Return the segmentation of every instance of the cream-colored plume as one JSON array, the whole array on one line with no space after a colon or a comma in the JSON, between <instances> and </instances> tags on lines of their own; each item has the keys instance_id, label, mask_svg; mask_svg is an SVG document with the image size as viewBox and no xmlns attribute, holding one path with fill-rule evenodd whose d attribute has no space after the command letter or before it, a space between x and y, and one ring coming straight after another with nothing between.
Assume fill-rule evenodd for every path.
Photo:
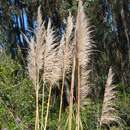
<instances>
[{"instance_id":1,"label":"cream-colored plume","mask_svg":"<svg viewBox=\"0 0 130 130\"><path fill-rule=\"evenodd\" d=\"M81 86L80 90L81 104L84 104L85 102L85 98L88 96L92 89L91 87L92 85L90 83L92 67L91 65L93 52L94 43L92 41L90 34L91 33L89 29L90 29L88 19L86 16L85 12L84 11L83 4L81 0L79 0L79 4L77 17L76 32L76 39L77 51L78 59L80 70L80 79L81 85L79 86Z\"/></svg>"},{"instance_id":2,"label":"cream-colored plume","mask_svg":"<svg viewBox=\"0 0 130 130\"><path fill-rule=\"evenodd\" d=\"M112 67L110 67L107 80L105 88L104 97L102 108L101 118L100 120L100 124L101 128L103 126L108 126L108 128L111 123L117 123L120 127L122 123L122 122L121 118L118 115L118 111L116 110L116 106L115 102L116 98L116 93L117 93L115 89L116 87L117 86L113 84L114 80L114 73L112 69Z\"/></svg>"},{"instance_id":3,"label":"cream-colored plume","mask_svg":"<svg viewBox=\"0 0 130 130\"><path fill-rule=\"evenodd\" d=\"M34 37L30 40L29 44L28 59L28 68L29 76L33 83L35 89L36 95L36 115L35 126L35 130L39 130L39 102L38 104L39 100L39 93L40 85L39 84L40 80L39 82L40 70L42 69L43 63L43 57L44 59L43 55L45 50L45 33L44 24L42 22L42 16L40 10L40 6L38 9L37 26L35 30L34 31ZM29 41L28 39L27 41Z\"/></svg>"},{"instance_id":4,"label":"cream-colored plume","mask_svg":"<svg viewBox=\"0 0 130 130\"><path fill-rule=\"evenodd\" d=\"M67 19L67 25L65 35L64 51L64 67L66 75L66 76L71 74L73 62L74 52L74 29L73 16L72 18L71 13L69 13L69 15Z\"/></svg>"},{"instance_id":5,"label":"cream-colored plume","mask_svg":"<svg viewBox=\"0 0 130 130\"><path fill-rule=\"evenodd\" d=\"M40 11L40 6L38 10L37 24L38 24L34 32L35 38L33 37L30 41L28 40L29 41L29 45L28 60L28 68L29 76L33 82L35 86L35 84L38 71L40 71L41 68L42 70L43 62L43 56L45 49L45 44L44 39L45 41L45 35L44 24L42 23L41 16L42 18Z\"/></svg>"},{"instance_id":6,"label":"cream-colored plume","mask_svg":"<svg viewBox=\"0 0 130 130\"><path fill-rule=\"evenodd\" d=\"M56 38L53 30L51 26L51 21L49 20L47 31L46 38L46 44L44 58L45 59L44 62L44 74L43 78L48 81L52 84L53 84L58 80L60 79L62 74L61 69L61 65L59 66L58 48L55 46L58 46L58 43L56 42ZM60 65L62 62L63 61L60 61Z\"/></svg>"},{"instance_id":7,"label":"cream-colored plume","mask_svg":"<svg viewBox=\"0 0 130 130\"><path fill-rule=\"evenodd\" d=\"M62 80L63 72L63 67L66 71L66 72L70 73L72 67L73 45L73 41L72 32L74 27L73 23L73 19L71 15L69 15L67 24L67 28L65 33L62 37L59 45L54 41L56 41L56 37L55 37L53 29L48 25L46 43L46 50L45 52L46 56L45 56L46 58L44 62L45 62L44 69L45 69L44 74L45 79L50 81L52 84L60 80ZM58 46L55 48L53 47Z\"/></svg>"},{"instance_id":8,"label":"cream-colored plume","mask_svg":"<svg viewBox=\"0 0 130 130\"><path fill-rule=\"evenodd\" d=\"M28 56L28 70L29 76L35 86L36 83L36 63L35 56L36 58L35 47L35 42L33 37L29 43L29 47Z\"/></svg>"}]
</instances>

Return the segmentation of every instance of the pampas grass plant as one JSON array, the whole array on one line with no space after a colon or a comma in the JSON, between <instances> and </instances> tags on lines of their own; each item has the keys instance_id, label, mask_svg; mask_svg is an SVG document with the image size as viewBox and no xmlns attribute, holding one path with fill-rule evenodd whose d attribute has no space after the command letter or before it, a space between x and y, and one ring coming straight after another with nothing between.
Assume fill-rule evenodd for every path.
<instances>
[{"instance_id":1,"label":"pampas grass plant","mask_svg":"<svg viewBox=\"0 0 130 130\"><path fill-rule=\"evenodd\" d=\"M57 42L57 36L55 35L55 31L52 27L51 20L49 19L47 30L45 30L44 23L42 23L42 18L39 7L38 11L38 15L37 20L38 25L34 32L35 37L30 40L29 43L28 67L29 75L32 81L35 88L36 94L36 113L35 130L39 130L39 108L38 104L39 98L38 99L40 84L39 86L39 82L40 70L43 69L43 74L42 74L44 82L48 82L49 91L47 105L45 121L43 126L43 119L44 97L44 84L43 87L43 99L42 103L41 126L41 130L46 130L47 128L50 105L52 89L53 86L58 85L61 91L60 100L60 105L58 119L58 125L56 129L61 130L61 116L63 101L63 93L65 85L65 79L71 79L70 90L69 104L68 123L68 130L73 130L72 121L73 116L74 92L75 86L77 86L76 91L77 89L77 103L76 126L76 130L82 129L80 115L80 107L86 105L86 100L90 95L92 91L91 73L93 72L92 62L93 58L95 44L91 38L91 33L88 20L84 11L83 2L79 0L77 16L75 25L73 21L73 18L70 13L67 22L67 26L65 32L62 37L60 42ZM116 115L117 111L115 107L116 92L115 89L117 87L113 84L114 78L114 73L111 66L109 70L108 78L106 84L104 95L104 97L100 122L100 126L109 125L110 123L117 122L121 127L121 118ZM59 81L62 81L61 87Z\"/></svg>"},{"instance_id":2,"label":"pampas grass plant","mask_svg":"<svg viewBox=\"0 0 130 130\"><path fill-rule=\"evenodd\" d=\"M40 88L39 81L40 83L39 79L40 71L42 68L43 64L43 60L44 46L44 41L45 37L44 30L44 24L42 22L42 18L40 10L40 6L38 10L37 22L37 26L34 32L35 37L34 37L29 41L29 45L28 60L28 70L29 76L33 83L35 89L36 95L36 115L35 126L35 130L39 130L39 102L38 104L39 100L39 90Z\"/></svg>"}]
</instances>

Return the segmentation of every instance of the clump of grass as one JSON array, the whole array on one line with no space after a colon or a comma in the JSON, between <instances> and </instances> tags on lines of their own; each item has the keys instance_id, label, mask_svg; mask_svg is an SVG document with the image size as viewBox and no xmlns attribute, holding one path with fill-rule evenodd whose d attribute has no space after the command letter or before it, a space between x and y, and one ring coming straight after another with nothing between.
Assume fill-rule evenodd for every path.
<instances>
[{"instance_id":1,"label":"clump of grass","mask_svg":"<svg viewBox=\"0 0 130 130\"><path fill-rule=\"evenodd\" d=\"M60 42L57 42L57 36L55 35L55 31L52 27L50 19L46 31L42 21L42 17L40 13L40 7L38 10L38 18L37 16L38 25L34 33L36 38L32 38L29 44L28 67L29 75L32 81L35 88L36 94L36 113L35 130L39 130L39 107L38 107L40 82L39 80L40 76L40 72L41 68L43 73L42 72L43 82L48 81L49 91L44 126L43 125L43 110L42 111L41 120L41 130L43 129L46 130L48 121L50 105L52 89L52 87L56 85L60 86L59 81L62 81L61 87L58 88L61 90L60 101L60 105L58 119L58 130L62 129L61 128L61 116L63 101L63 95L65 84L65 79L70 79L71 81L70 85L69 100L68 126L68 130L73 130L73 115L75 111L73 111L74 101L74 89L76 89L77 109L76 107L76 130L82 129L82 126L80 116L81 112L80 107L86 105L86 102L88 102L87 98L91 95L93 87L91 78L93 70L92 63L93 57L95 50L94 48L96 44L92 41L90 28L88 19L84 11L83 2L79 0L77 16L75 25L73 21L73 18L70 13L67 22L67 27L65 32ZM105 90L100 123L100 126L108 125L112 122L115 122L121 125L121 119L116 115L117 111L115 107L114 101L116 97L116 93L115 88L117 87L113 85L114 78L114 74L111 67L110 68L107 81ZM44 84L43 86L43 94L42 109L43 109L44 102Z\"/></svg>"}]
</instances>

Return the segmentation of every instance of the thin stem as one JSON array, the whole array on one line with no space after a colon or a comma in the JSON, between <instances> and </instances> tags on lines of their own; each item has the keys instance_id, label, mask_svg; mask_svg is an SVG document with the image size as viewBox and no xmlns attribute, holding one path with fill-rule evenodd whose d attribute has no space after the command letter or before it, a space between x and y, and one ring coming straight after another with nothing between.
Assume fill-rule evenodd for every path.
<instances>
[{"instance_id":1,"label":"thin stem","mask_svg":"<svg viewBox=\"0 0 130 130\"><path fill-rule=\"evenodd\" d=\"M35 126L35 130L39 130L39 109L38 96L38 90L36 90L36 115Z\"/></svg>"},{"instance_id":2,"label":"thin stem","mask_svg":"<svg viewBox=\"0 0 130 130\"><path fill-rule=\"evenodd\" d=\"M35 126L35 130L39 130L39 71L37 69L37 74L36 78L37 76L35 87L36 91L35 89L36 93L36 115Z\"/></svg>"},{"instance_id":3,"label":"thin stem","mask_svg":"<svg viewBox=\"0 0 130 130\"><path fill-rule=\"evenodd\" d=\"M78 67L78 102L77 106L78 104L77 109L77 130L80 130L80 68L79 63L77 63Z\"/></svg>"},{"instance_id":4,"label":"thin stem","mask_svg":"<svg viewBox=\"0 0 130 130\"><path fill-rule=\"evenodd\" d=\"M61 117L61 113L63 101L63 93L65 80L65 68L63 74L62 86L61 91L60 104L59 114L58 123L58 130L60 130L60 125Z\"/></svg>"},{"instance_id":5,"label":"thin stem","mask_svg":"<svg viewBox=\"0 0 130 130\"><path fill-rule=\"evenodd\" d=\"M66 43L65 41L64 49L64 53L63 66L63 71L62 84L61 92L60 101L60 107L59 112L58 125L58 130L60 130L60 126L61 116L62 107L63 101L63 94L65 81L65 65L66 51Z\"/></svg>"},{"instance_id":6,"label":"thin stem","mask_svg":"<svg viewBox=\"0 0 130 130\"><path fill-rule=\"evenodd\" d=\"M42 107L41 120L41 130L44 128L43 122L44 118L43 120L44 112L44 92L45 84L45 80L43 84L42 97Z\"/></svg>"},{"instance_id":7,"label":"thin stem","mask_svg":"<svg viewBox=\"0 0 130 130\"><path fill-rule=\"evenodd\" d=\"M45 121L44 130L46 130L48 118L49 110L50 105L51 93L52 89L52 85L50 85L49 93L48 97L47 110L45 118Z\"/></svg>"},{"instance_id":8,"label":"thin stem","mask_svg":"<svg viewBox=\"0 0 130 130\"><path fill-rule=\"evenodd\" d=\"M75 73L76 59L75 55L74 58L73 65L72 74L71 85L70 98L69 112L69 123L68 130L71 130L72 126L72 116L73 110L72 112L73 104L73 93L74 85Z\"/></svg>"},{"instance_id":9,"label":"thin stem","mask_svg":"<svg viewBox=\"0 0 130 130\"><path fill-rule=\"evenodd\" d=\"M76 61L77 65L77 69L78 81L78 94L77 99L78 97L77 101L78 99L77 108L77 129L75 130L80 130L80 90L81 86L79 85L81 85L80 80L80 70L79 57L79 52L78 47L79 49L78 45L79 47L78 43L79 44L77 41L78 36L77 38L77 36L78 28L76 28L75 36L76 38L76 57L77 63ZM78 8L78 13L79 11L79 6ZM79 0L78 1L79 3ZM78 18L78 17L77 16L77 18ZM78 22L78 19L77 20Z\"/></svg>"}]
</instances>

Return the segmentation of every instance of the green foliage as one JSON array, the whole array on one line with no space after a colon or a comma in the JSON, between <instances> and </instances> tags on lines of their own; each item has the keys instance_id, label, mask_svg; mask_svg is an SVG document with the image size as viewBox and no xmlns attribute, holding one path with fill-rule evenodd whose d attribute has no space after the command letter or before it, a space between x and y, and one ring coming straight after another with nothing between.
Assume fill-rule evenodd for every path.
<instances>
[{"instance_id":1,"label":"green foliage","mask_svg":"<svg viewBox=\"0 0 130 130\"><path fill-rule=\"evenodd\" d=\"M32 124L34 121L34 115L35 101L33 95L34 92L31 86L31 82L28 79L26 74L19 63L17 61L13 61L10 57L5 54L4 53L1 57L0 64L0 127L2 128L6 127L11 130L13 130L16 128L20 129L21 127L25 128Z\"/></svg>"},{"instance_id":2,"label":"green foliage","mask_svg":"<svg viewBox=\"0 0 130 130\"><path fill-rule=\"evenodd\" d=\"M98 126L99 111L98 104L95 102L91 102L91 103L86 105L86 107L82 108L81 113L81 119L83 130L86 128L86 129L91 130L96 130Z\"/></svg>"},{"instance_id":3,"label":"green foliage","mask_svg":"<svg viewBox=\"0 0 130 130\"><path fill-rule=\"evenodd\" d=\"M118 83L118 89L119 93L118 94L118 98L117 105L119 106L120 110L120 116L125 122L124 121L125 129L125 130L129 130L130 128L130 102L129 104L130 100L130 88L126 88L121 82L119 85Z\"/></svg>"}]
</instances>

